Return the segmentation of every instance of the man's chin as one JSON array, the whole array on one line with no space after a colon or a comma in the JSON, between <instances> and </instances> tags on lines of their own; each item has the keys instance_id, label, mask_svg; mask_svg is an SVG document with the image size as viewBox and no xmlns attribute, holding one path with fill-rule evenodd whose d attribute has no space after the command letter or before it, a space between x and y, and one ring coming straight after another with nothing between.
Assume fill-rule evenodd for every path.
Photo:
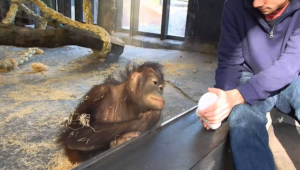
<instances>
[{"instance_id":1,"label":"man's chin","mask_svg":"<svg viewBox=\"0 0 300 170\"><path fill-rule=\"evenodd\" d=\"M272 14L272 11L260 11L263 15L267 15Z\"/></svg>"}]
</instances>

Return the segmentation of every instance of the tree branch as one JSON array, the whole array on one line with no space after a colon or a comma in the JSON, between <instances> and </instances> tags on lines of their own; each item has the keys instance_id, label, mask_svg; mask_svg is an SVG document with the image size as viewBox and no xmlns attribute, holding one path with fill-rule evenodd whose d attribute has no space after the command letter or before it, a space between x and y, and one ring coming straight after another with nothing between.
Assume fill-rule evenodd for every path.
<instances>
[{"instance_id":1,"label":"tree branch","mask_svg":"<svg viewBox=\"0 0 300 170\"><path fill-rule=\"evenodd\" d=\"M88 48L94 49L101 50L103 46L103 41L99 38L93 33L89 31L83 30L73 27L69 26L65 26L60 28L34 29L25 27L20 27L12 25L0 24L0 45L8 45L20 47L42 47L53 48L60 47L68 45L75 45Z\"/></svg>"}]
</instances>

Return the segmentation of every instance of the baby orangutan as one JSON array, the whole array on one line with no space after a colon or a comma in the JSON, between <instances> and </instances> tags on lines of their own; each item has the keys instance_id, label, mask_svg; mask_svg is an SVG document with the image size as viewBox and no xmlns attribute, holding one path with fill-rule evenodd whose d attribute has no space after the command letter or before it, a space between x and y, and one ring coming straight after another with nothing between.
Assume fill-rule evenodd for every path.
<instances>
[{"instance_id":1,"label":"baby orangutan","mask_svg":"<svg viewBox=\"0 0 300 170\"><path fill-rule=\"evenodd\" d=\"M62 130L57 141L64 149L66 155L72 163L77 163L85 161L110 148L113 148L131 139L139 136L142 132L149 131L157 125L161 118L161 112L164 107L165 102L162 95L164 84L164 76L161 70L162 66L159 63L147 62L138 66L134 65L131 71L128 64L125 73L120 72L121 81L118 81L110 76L105 80L104 84L96 85L89 90L77 107L75 111L65 123L67 125Z\"/></svg>"}]
</instances>

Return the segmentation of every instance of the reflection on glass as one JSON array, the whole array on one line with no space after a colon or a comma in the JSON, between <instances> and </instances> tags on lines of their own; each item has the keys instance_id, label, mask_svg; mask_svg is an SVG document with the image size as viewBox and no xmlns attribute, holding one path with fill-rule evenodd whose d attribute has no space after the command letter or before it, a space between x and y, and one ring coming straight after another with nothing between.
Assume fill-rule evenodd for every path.
<instances>
[{"instance_id":1,"label":"reflection on glass","mask_svg":"<svg viewBox=\"0 0 300 170\"><path fill-rule=\"evenodd\" d=\"M139 17L139 26L138 30L142 32L147 32L160 34L161 30L162 12L163 0L140 0Z\"/></svg>"},{"instance_id":2,"label":"reflection on glass","mask_svg":"<svg viewBox=\"0 0 300 170\"><path fill-rule=\"evenodd\" d=\"M94 0L94 12L93 10L94 16L94 24L97 24L98 10L98 0ZM93 2L92 0L91 2Z\"/></svg>"},{"instance_id":3,"label":"reflection on glass","mask_svg":"<svg viewBox=\"0 0 300 170\"><path fill-rule=\"evenodd\" d=\"M123 7L122 22L122 28L125 29L130 29L130 18L131 12L130 14L131 6L131 0L123 0Z\"/></svg>"},{"instance_id":4,"label":"reflection on glass","mask_svg":"<svg viewBox=\"0 0 300 170\"><path fill-rule=\"evenodd\" d=\"M74 20L75 20L75 4L74 0L71 0L71 19Z\"/></svg>"},{"instance_id":5,"label":"reflection on glass","mask_svg":"<svg viewBox=\"0 0 300 170\"><path fill-rule=\"evenodd\" d=\"M185 36L186 23L188 4L188 0L171 0L170 9L169 20L168 35L183 37Z\"/></svg>"}]
</instances>

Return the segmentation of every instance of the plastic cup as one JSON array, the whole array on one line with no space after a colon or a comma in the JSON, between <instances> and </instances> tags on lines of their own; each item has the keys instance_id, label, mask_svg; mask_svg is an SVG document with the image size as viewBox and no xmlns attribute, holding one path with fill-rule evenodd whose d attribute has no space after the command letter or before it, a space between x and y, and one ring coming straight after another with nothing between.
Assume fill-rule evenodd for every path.
<instances>
[{"instance_id":1,"label":"plastic cup","mask_svg":"<svg viewBox=\"0 0 300 170\"><path fill-rule=\"evenodd\" d=\"M200 100L199 98L198 106L198 110L201 111L208 107L209 106L213 104L217 101L218 97L216 94L209 92L208 92L201 96ZM220 127L222 123L221 122L216 124L208 124L206 119L202 118L201 116L197 115L199 117L209 126L209 128L214 130L219 128Z\"/></svg>"}]
</instances>

